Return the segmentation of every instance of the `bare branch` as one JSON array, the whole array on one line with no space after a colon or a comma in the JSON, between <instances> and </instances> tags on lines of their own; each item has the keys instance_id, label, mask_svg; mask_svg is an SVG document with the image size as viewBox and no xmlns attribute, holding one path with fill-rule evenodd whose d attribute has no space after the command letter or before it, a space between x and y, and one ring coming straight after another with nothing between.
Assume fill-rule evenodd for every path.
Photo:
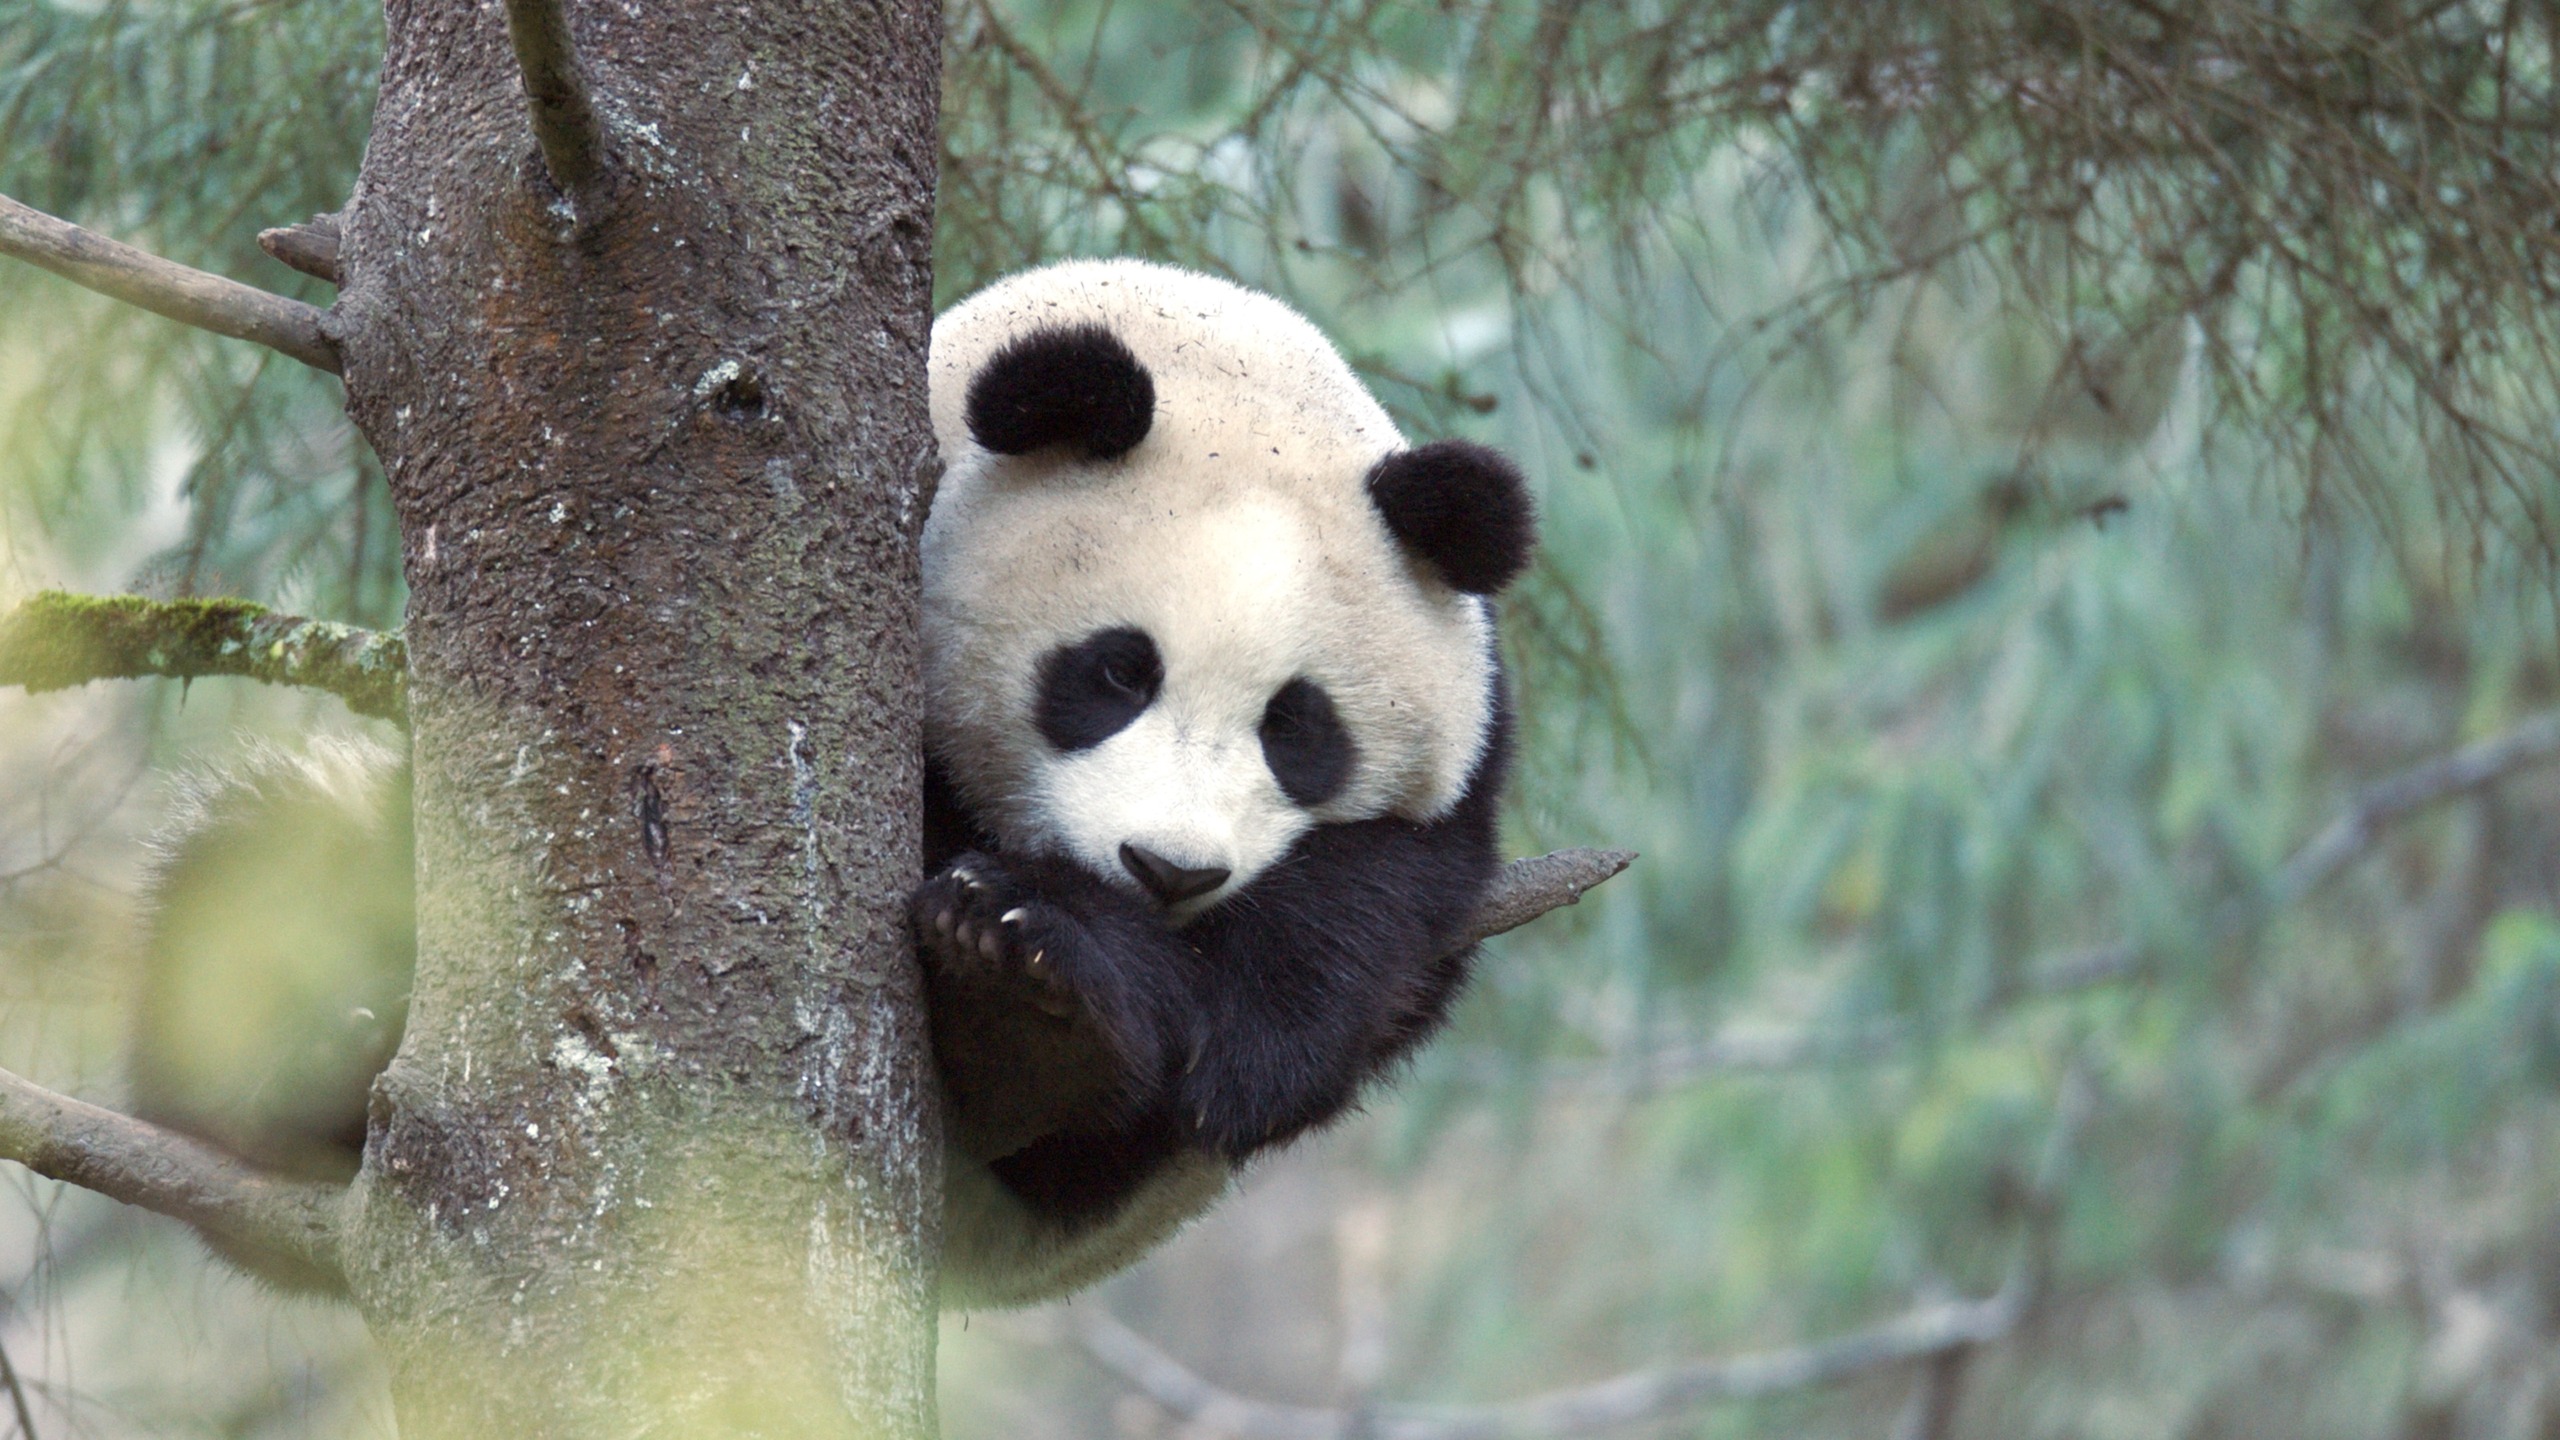
<instances>
[{"instance_id":1,"label":"bare branch","mask_svg":"<svg viewBox=\"0 0 2560 1440\"><path fill-rule=\"evenodd\" d=\"M2517 772L2560 759L2560 710L2544 712L2502 733L2418 764L2363 787L2343 813L2284 861L2258 908L2236 904L2225 908L2217 924L2226 931L2297 903L2373 848L2393 825L2437 803L2481 790ZM2033 986L2041 992L2099 985L2131 974L2138 968L2143 954L2136 941L2125 939L2067 954L2038 967Z\"/></svg>"},{"instance_id":2,"label":"bare branch","mask_svg":"<svg viewBox=\"0 0 2560 1440\"><path fill-rule=\"evenodd\" d=\"M45 1177L80 1186L119 1201L187 1222L239 1245L282 1256L325 1275L338 1275L337 1220L341 1188L272 1177L184 1136L47 1090L9 1072L0 1071L0 1159L12 1160Z\"/></svg>"},{"instance_id":3,"label":"bare branch","mask_svg":"<svg viewBox=\"0 0 2560 1440\"><path fill-rule=\"evenodd\" d=\"M565 194L573 194L587 186L600 172L602 151L597 118L592 108L565 13L565 0L507 0L508 25L528 101L531 125L551 180Z\"/></svg>"},{"instance_id":4,"label":"bare branch","mask_svg":"<svg viewBox=\"0 0 2560 1440\"><path fill-rule=\"evenodd\" d=\"M2264 909L2228 906L2218 923L2226 929L2296 904L2380 842L2390 827L2437 803L2478 791L2523 770L2560 760L2560 711L2546 711L2504 732L2400 771L2363 788L2343 812L2284 861L2264 898ZM1561 1088L1660 1089L1715 1075L1760 1072L1834 1061L1881 1058L1896 1051L1901 1035L1894 1027L1878 1026L1856 1031L1822 1028L1736 1031L1642 1055L1604 1058L1548 1077ZM2029 989L2036 994L2054 994L2104 985L2129 977L2140 968L2145 951L2137 940L2127 937L2050 956L2032 968ZM1489 1082L1508 1072L1488 1061L1474 1068Z\"/></svg>"},{"instance_id":5,"label":"bare branch","mask_svg":"<svg viewBox=\"0 0 2560 1440\"><path fill-rule=\"evenodd\" d=\"M38 1435L25 1389L15 1366L4 1347L0 1347L0 1384L4 1384L11 1403L18 1434L29 1440L37 1440Z\"/></svg>"},{"instance_id":6,"label":"bare branch","mask_svg":"<svg viewBox=\"0 0 2560 1440\"><path fill-rule=\"evenodd\" d=\"M301 224L262 230L257 237L258 244L269 256L295 270L335 285L342 283L339 257L343 230L338 213L322 213Z\"/></svg>"},{"instance_id":7,"label":"bare branch","mask_svg":"<svg viewBox=\"0 0 2560 1440\"><path fill-rule=\"evenodd\" d=\"M2026 1319L2043 1289L2062 1194L2097 1106L2097 1083L2085 1057L2074 1057L2061 1079L2050 1127L2035 1169L2017 1254L2001 1287L1988 1297L1921 1304L1878 1323L1825 1340L1779 1350L1641 1371L1515 1401L1457 1406L1379 1405L1355 1410L1278 1404L1236 1395L1197 1374L1098 1307L1067 1307L1049 1316L1094 1359L1179 1420L1205 1431L1242 1440L1556 1440L1659 1421L1710 1402L1749 1399L1830 1386L1897 1365L1926 1361L1929 1372L1897 1432L1931 1440L1945 1431L1967 1359L1979 1348L2010 1336Z\"/></svg>"},{"instance_id":8,"label":"bare branch","mask_svg":"<svg viewBox=\"0 0 2560 1440\"><path fill-rule=\"evenodd\" d=\"M405 643L399 636L270 612L263 606L240 600L154 601L135 596L89 597L43 591L0 619L0 682L42 692L99 680L157 675L184 678L235 676L334 692L359 714L406 723Z\"/></svg>"},{"instance_id":9,"label":"bare branch","mask_svg":"<svg viewBox=\"0 0 2560 1440\"><path fill-rule=\"evenodd\" d=\"M2029 1287L2023 1270L1988 1298L1924 1305L1864 1329L1810 1345L1632 1373L1523 1400L1474 1406L1381 1405L1359 1416L1344 1410L1270 1403L1242 1397L1212 1384L1095 1306L1069 1309L1063 1318L1088 1354L1176 1417L1205 1430L1245 1440L1345 1440L1355 1434L1382 1440L1549 1440L1634 1426L1716 1400L1746 1399L1832 1385L1875 1370L1960 1351L1997 1340L2012 1330L2024 1312Z\"/></svg>"},{"instance_id":10,"label":"bare branch","mask_svg":"<svg viewBox=\"0 0 2560 1440\"><path fill-rule=\"evenodd\" d=\"M2482 789L2514 772L2560 758L2560 711L2549 711L2500 734L2397 773L2362 790L2348 810L2288 859L2274 882L2269 904L2279 907L2298 901L2371 848L2388 826L2433 803Z\"/></svg>"},{"instance_id":11,"label":"bare branch","mask_svg":"<svg viewBox=\"0 0 2560 1440\"><path fill-rule=\"evenodd\" d=\"M1498 875L1476 913L1462 944L1470 944L1512 930L1554 909L1577 903L1585 892L1623 871L1639 857L1632 851L1578 848L1512 861Z\"/></svg>"},{"instance_id":12,"label":"bare branch","mask_svg":"<svg viewBox=\"0 0 2560 1440\"><path fill-rule=\"evenodd\" d=\"M337 345L326 328L322 309L157 257L0 196L0 253L28 261L87 288L185 324L230 337L256 342L333 375L341 370Z\"/></svg>"}]
</instances>

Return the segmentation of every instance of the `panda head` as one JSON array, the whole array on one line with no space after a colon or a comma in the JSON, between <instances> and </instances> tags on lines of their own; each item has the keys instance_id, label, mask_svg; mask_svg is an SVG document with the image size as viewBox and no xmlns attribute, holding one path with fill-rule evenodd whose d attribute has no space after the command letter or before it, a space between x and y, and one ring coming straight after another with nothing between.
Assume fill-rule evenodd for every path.
<instances>
[{"instance_id":1,"label":"panda head","mask_svg":"<svg viewBox=\"0 0 2560 1440\"><path fill-rule=\"evenodd\" d=\"M932 407L945 470L923 537L928 743L976 815L1009 850L1057 853L1188 920L1279 862L1311 826L1383 817L1428 821L1458 802L1488 738L1498 680L1489 600L1528 563L1534 517L1519 472L1493 451L1452 441L1412 449L1319 331L1278 301L1210 277L1132 261L1073 262L1015 276L947 312L933 332Z\"/></svg>"}]
</instances>

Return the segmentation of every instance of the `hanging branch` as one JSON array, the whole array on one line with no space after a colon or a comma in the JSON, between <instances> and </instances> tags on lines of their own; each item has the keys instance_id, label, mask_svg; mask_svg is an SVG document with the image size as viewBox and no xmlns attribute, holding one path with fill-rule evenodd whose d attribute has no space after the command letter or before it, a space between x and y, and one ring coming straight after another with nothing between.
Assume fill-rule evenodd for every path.
<instances>
[{"instance_id":1,"label":"hanging branch","mask_svg":"<svg viewBox=\"0 0 2560 1440\"><path fill-rule=\"evenodd\" d=\"M44 1089L12 1073L0 1070L0 1159L15 1161L38 1174L189 1223L245 1247L281 1255L327 1276L339 1273L336 1232L340 1187L274 1178L186 1137Z\"/></svg>"},{"instance_id":2,"label":"hanging branch","mask_svg":"<svg viewBox=\"0 0 2560 1440\"><path fill-rule=\"evenodd\" d=\"M161 258L0 196L0 253L28 261L87 288L196 328L258 343L333 375L340 371L339 353L320 308Z\"/></svg>"},{"instance_id":3,"label":"hanging branch","mask_svg":"<svg viewBox=\"0 0 2560 1440\"><path fill-rule=\"evenodd\" d=\"M61 689L95 680L157 676L188 678L234 676L334 692L359 714L406 723L405 645L400 636L270 612L256 603L233 599L156 601L133 596L91 597L43 591L0 618L0 685L20 685L33 692Z\"/></svg>"},{"instance_id":4,"label":"hanging branch","mask_svg":"<svg viewBox=\"0 0 2560 1440\"><path fill-rule=\"evenodd\" d=\"M565 0L507 0L508 28L524 84L533 132L552 182L564 194L573 195L595 179L601 169L601 147L598 122L590 101L565 13Z\"/></svg>"}]
</instances>

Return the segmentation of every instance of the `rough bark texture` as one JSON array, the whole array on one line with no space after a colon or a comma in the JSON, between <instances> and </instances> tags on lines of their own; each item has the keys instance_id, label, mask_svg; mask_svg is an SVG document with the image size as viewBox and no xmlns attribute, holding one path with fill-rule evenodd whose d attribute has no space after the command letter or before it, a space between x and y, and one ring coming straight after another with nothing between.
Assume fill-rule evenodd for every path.
<instances>
[{"instance_id":1,"label":"rough bark texture","mask_svg":"<svg viewBox=\"0 0 2560 1440\"><path fill-rule=\"evenodd\" d=\"M566 17L603 130L603 171L568 204L543 172L500 5L390 0L380 107L343 237L340 330L350 408L386 462L405 538L419 843L419 977L404 1048L375 1090L371 1140L343 1249L354 1292L391 1361L403 1435L930 1434L939 1142L918 985L898 918L919 859L914 535L929 498L932 448L924 404L939 23L930 0L771 0L754 6L572 4Z\"/></svg>"}]
</instances>

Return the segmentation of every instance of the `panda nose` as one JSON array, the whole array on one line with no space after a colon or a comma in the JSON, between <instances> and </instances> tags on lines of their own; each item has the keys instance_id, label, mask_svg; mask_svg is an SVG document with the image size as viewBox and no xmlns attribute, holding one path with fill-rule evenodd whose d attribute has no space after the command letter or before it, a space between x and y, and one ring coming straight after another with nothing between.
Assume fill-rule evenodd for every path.
<instances>
[{"instance_id":1,"label":"panda nose","mask_svg":"<svg viewBox=\"0 0 2560 1440\"><path fill-rule=\"evenodd\" d=\"M1132 875L1163 904L1172 905L1209 893L1225 883L1232 871L1223 867L1185 868L1138 846L1124 842L1120 848L1122 862Z\"/></svg>"}]
</instances>

